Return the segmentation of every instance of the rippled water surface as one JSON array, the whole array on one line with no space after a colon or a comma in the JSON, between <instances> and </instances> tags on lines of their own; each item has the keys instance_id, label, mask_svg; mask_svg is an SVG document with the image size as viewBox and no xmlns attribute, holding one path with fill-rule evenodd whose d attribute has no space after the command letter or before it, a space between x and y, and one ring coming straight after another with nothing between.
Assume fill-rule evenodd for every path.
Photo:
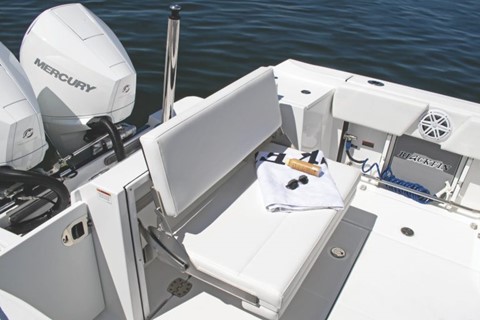
<instances>
[{"instance_id":1,"label":"rippled water surface","mask_svg":"<svg viewBox=\"0 0 480 320\"><path fill-rule=\"evenodd\" d=\"M188 95L206 96L261 65L274 65L289 58L370 76L465 99L480 102L480 0L461 0L457 2L442 0L419 1L415 0L331 0L223 1L195 0L182 3L182 12L179 65L176 98ZM137 108L129 121L139 124L145 122L149 113L160 107L162 97L165 37L169 2L148 0L140 1L123 0L95 1L80 1L108 24L124 44L138 72ZM66 2L62 1L19 0L2 3L0 14L0 40L17 55L22 37L28 26L39 13L48 8Z\"/></svg>"}]
</instances>

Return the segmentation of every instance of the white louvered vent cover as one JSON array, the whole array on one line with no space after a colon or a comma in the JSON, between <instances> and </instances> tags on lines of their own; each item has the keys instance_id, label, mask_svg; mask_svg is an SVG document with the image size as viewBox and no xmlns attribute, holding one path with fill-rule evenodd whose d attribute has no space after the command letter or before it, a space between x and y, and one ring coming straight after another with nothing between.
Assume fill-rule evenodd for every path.
<instances>
[{"instance_id":1,"label":"white louvered vent cover","mask_svg":"<svg viewBox=\"0 0 480 320\"><path fill-rule=\"evenodd\" d=\"M421 119L418 125L418 129L422 137L428 140L439 142L445 141L449 136L452 130L451 124L450 120L448 116L445 112L438 110L429 110Z\"/></svg>"}]
</instances>

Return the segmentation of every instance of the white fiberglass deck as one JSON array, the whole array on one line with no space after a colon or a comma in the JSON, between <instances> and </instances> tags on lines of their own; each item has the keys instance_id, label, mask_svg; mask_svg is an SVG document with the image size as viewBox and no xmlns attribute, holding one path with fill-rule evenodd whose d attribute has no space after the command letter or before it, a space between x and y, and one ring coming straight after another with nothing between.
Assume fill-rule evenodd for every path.
<instances>
[{"instance_id":1,"label":"white fiberglass deck","mask_svg":"<svg viewBox=\"0 0 480 320\"><path fill-rule=\"evenodd\" d=\"M386 190L368 186L366 191L362 191L360 186L353 204L378 216L375 227L346 284L329 318L334 320L347 319L423 319L478 319L480 315L480 241L478 231L471 227L471 220L435 207L422 205ZM411 237L404 236L399 230L403 227L409 227L416 233Z\"/></svg>"},{"instance_id":2,"label":"white fiberglass deck","mask_svg":"<svg viewBox=\"0 0 480 320\"><path fill-rule=\"evenodd\" d=\"M411 319L478 319L480 312L480 240L477 236L479 232L470 226L472 220L430 205L422 205L394 193L361 182L352 205L377 215L376 223L328 319L333 320L355 319L360 320ZM235 307L235 302L218 291L206 288L202 283L194 282L195 291L192 295L181 300L175 297L164 306L170 310L155 319L161 320L198 318L246 320L261 319ZM316 283L322 270L317 262L282 318L286 320L317 320L324 313L325 299ZM414 230L414 236L408 237L399 232L402 227L408 227Z\"/></svg>"}]
</instances>

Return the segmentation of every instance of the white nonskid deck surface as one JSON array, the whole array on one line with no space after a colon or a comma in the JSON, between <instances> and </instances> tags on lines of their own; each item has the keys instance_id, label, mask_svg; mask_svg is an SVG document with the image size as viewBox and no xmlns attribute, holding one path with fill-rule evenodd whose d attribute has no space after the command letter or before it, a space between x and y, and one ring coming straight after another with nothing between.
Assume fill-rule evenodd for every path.
<instances>
[{"instance_id":1,"label":"white nonskid deck surface","mask_svg":"<svg viewBox=\"0 0 480 320\"><path fill-rule=\"evenodd\" d=\"M480 241L477 237L478 231L473 230L469 219L429 206L422 205L382 189L368 186L366 191L358 190L353 205L378 215L375 226L329 318L331 320L355 319L359 320L410 319L480 319ZM406 237L399 231L403 227L411 227L416 234L412 237Z\"/></svg>"}]
</instances>

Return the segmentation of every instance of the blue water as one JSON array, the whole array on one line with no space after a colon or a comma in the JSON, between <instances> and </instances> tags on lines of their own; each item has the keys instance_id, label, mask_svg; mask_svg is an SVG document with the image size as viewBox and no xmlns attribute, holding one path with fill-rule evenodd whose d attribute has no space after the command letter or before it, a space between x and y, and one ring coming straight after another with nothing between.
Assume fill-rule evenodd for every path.
<instances>
[{"instance_id":1,"label":"blue water","mask_svg":"<svg viewBox=\"0 0 480 320\"><path fill-rule=\"evenodd\" d=\"M458 3L444 0L419 1L415 0L322 0L242 1L196 0L181 3L183 7L181 26L180 55L176 98L188 95L206 96L261 65L274 65L289 58L361 74L473 101L480 103L480 0L462 0ZM138 72L136 112L130 119L133 123L140 124L146 121L148 115L161 105L165 38L169 2L149 0L138 2L130 0L80 1L108 24L124 44ZM4 2L0 14L0 40L17 54L24 33L31 21L43 10L66 1L53 1L28 0Z\"/></svg>"}]
</instances>

